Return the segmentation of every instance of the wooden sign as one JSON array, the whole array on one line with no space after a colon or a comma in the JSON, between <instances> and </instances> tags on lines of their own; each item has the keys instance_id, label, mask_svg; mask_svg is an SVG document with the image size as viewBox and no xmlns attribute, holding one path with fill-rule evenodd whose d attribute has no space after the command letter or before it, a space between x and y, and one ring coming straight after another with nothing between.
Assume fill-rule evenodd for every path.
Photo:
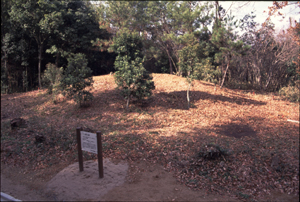
<instances>
[{"instance_id":1,"label":"wooden sign","mask_svg":"<svg viewBox=\"0 0 300 202\"><path fill-rule=\"evenodd\" d=\"M81 148L82 150L96 154L98 154L97 143L97 137L95 133L86 132L84 131L80 131L81 137Z\"/></svg>"},{"instance_id":2,"label":"wooden sign","mask_svg":"<svg viewBox=\"0 0 300 202\"><path fill-rule=\"evenodd\" d=\"M80 172L83 171L83 159L82 150L93 153L98 154L98 161L99 177L102 178L103 178L103 164L102 147L101 132L98 131L96 134L83 131L82 132L82 128L77 128L76 130L78 147L78 151L79 167Z\"/></svg>"}]
</instances>

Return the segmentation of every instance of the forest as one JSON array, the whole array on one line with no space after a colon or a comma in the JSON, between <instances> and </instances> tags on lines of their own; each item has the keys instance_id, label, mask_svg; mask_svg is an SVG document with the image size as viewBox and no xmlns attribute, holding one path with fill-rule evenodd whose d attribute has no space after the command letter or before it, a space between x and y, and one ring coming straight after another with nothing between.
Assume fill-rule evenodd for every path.
<instances>
[{"instance_id":1,"label":"forest","mask_svg":"<svg viewBox=\"0 0 300 202\"><path fill-rule=\"evenodd\" d=\"M275 26L269 18L260 26L255 20L255 15L251 13L246 14L242 19L238 19L219 5L218 1L205 2L189 1L112 1L104 2L98 1L92 2L88 1L22 0L2 1L1 2L1 93L25 92L50 85L44 79L48 68L53 67L66 69L69 57L73 54L83 54L85 58L93 76L102 75L116 71L115 62L117 55L117 49L112 47L116 38L124 33L137 33L140 42L131 48L139 51L142 58L143 67L150 73L167 73L174 74L192 79L208 81L220 86L243 89L253 89L268 92L280 92L294 101L299 101L299 79L299 47L300 29L299 22L290 19L290 24L288 29L275 34ZM273 7L269 9L270 16L279 9L285 6L291 6L300 7L297 3L293 5L285 3L279 4L275 2ZM132 41L128 40L125 45L129 47Z\"/></svg>"},{"instance_id":2,"label":"forest","mask_svg":"<svg viewBox=\"0 0 300 202\"><path fill-rule=\"evenodd\" d=\"M220 1L145 1L1 0L1 192L8 193L21 200L54 201L117 201L299 201L299 153L300 23L289 17L288 28L277 32L272 21L274 16L284 17L284 9L289 7L299 11L300 2L273 2L270 7L264 8L268 14L264 22L259 24L254 13L245 13L241 19L236 18L231 11L222 7ZM98 179L97 154L83 151L84 164L93 161L95 166L85 166L84 172L78 171L78 152L80 148L76 134L77 128L90 133L101 132L102 150L104 161L104 180ZM47 189L56 177L65 181L53 183L57 190ZM72 177L60 177L61 173L72 174ZM19 185L24 185L28 190L19 191ZM109 179L117 181L113 189ZM65 172L69 165L75 169ZM120 170L125 183L120 180Z\"/></svg>"}]
</instances>

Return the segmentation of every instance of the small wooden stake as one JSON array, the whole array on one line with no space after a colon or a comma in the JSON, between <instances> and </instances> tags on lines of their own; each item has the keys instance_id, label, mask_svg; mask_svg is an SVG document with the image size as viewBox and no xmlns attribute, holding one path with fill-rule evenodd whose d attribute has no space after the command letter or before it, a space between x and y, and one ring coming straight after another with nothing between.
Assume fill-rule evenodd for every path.
<instances>
[{"instance_id":1,"label":"small wooden stake","mask_svg":"<svg viewBox=\"0 0 300 202\"><path fill-rule=\"evenodd\" d=\"M99 177L102 178L103 178L103 162L102 147L101 132L99 131L95 132L97 133L97 144L98 152L97 150L98 154L98 161Z\"/></svg>"},{"instance_id":2,"label":"small wooden stake","mask_svg":"<svg viewBox=\"0 0 300 202\"><path fill-rule=\"evenodd\" d=\"M81 146L81 137L80 133L82 129L83 128L77 127L76 132L77 130L77 137L78 151L79 167L80 172L83 171L83 158Z\"/></svg>"}]
</instances>

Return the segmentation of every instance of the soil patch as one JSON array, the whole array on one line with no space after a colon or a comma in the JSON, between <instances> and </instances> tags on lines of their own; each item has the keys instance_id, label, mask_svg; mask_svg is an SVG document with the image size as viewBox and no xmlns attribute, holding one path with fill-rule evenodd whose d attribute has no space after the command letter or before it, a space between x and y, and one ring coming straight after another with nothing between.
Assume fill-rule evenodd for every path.
<instances>
[{"instance_id":1,"label":"soil patch","mask_svg":"<svg viewBox=\"0 0 300 202\"><path fill-rule=\"evenodd\" d=\"M78 162L75 163L67 167L61 171L48 183L46 191L52 193L56 195L56 199L60 201L71 200L73 201L78 200L99 200L110 190L116 186L120 186L124 183L128 168L127 163L122 161L117 164L112 163L109 159L104 159L103 163L104 171L104 178L99 178L98 166L98 162L93 160L87 161L84 162L84 170L80 173Z\"/></svg>"},{"instance_id":2,"label":"soil patch","mask_svg":"<svg viewBox=\"0 0 300 202\"><path fill-rule=\"evenodd\" d=\"M238 199L228 196L226 193L221 195L209 194L205 191L195 191L178 182L171 173L165 170L163 166L144 161L130 162L129 164L119 160L112 160L104 159L104 178L100 179L98 175L98 168L97 161L92 160L84 162L84 171L79 172L78 162L68 166L62 170L50 180L46 181L40 178L30 181L32 173L24 173L24 170L19 170L16 168L6 167L2 169L1 176L1 191L23 201L107 201L239 201ZM126 175L123 174L126 169Z\"/></svg>"},{"instance_id":3,"label":"soil patch","mask_svg":"<svg viewBox=\"0 0 300 202\"><path fill-rule=\"evenodd\" d=\"M12 180L4 175L1 174L1 192L2 192L20 200L21 198L23 202L24 201L33 201L31 200L40 201L45 201L50 200L44 196L37 190L30 189L29 187L23 184L17 183Z\"/></svg>"},{"instance_id":4,"label":"soil patch","mask_svg":"<svg viewBox=\"0 0 300 202\"><path fill-rule=\"evenodd\" d=\"M180 183L174 177L171 173L166 170L161 166L156 164L152 164L144 161L139 161L130 166L130 174L134 176L128 176L126 184L116 187L108 192L103 198L104 201L239 201L237 198L231 197L224 193L222 195L208 194L205 190L195 191Z\"/></svg>"},{"instance_id":5,"label":"soil patch","mask_svg":"<svg viewBox=\"0 0 300 202\"><path fill-rule=\"evenodd\" d=\"M65 179L63 182L57 179L58 176L66 176L62 171L71 170L72 165L76 168L73 175L74 179L69 179L72 181L84 182L86 186L81 186L77 194L81 198L87 198L85 201L146 201L241 201L234 197L231 197L225 193L213 194L207 193L204 189L195 191L178 182L171 173L165 170L163 166L143 161L131 162L127 164L118 160L110 160L110 164L114 166L120 167L128 165L125 181L117 186L109 190L102 187L96 171L97 165L97 161L88 161L84 162L84 171L80 173L78 163L75 163L61 170L58 175L47 175L45 172L45 179L49 179L49 176L53 176L52 180L46 181L38 177L31 182L32 173L24 173L24 170L20 170L16 168L9 167L1 168L1 191L23 201L58 201L60 197L68 200L79 201L80 199L73 196L67 197L63 190L68 191L75 186ZM259 201L299 201L299 196L284 194L276 192L272 192L271 196L266 196ZM97 186L85 183L90 178L93 178L100 184ZM57 192L49 190L49 184L55 187L60 187ZM91 195L89 197L85 196L81 193L84 188L86 193ZM87 178L83 178L84 174L86 177L88 173L94 173L91 177ZM107 168L104 171L104 180L107 176ZM69 188L64 188L65 185L69 185ZM109 191L104 194L104 190Z\"/></svg>"}]
</instances>

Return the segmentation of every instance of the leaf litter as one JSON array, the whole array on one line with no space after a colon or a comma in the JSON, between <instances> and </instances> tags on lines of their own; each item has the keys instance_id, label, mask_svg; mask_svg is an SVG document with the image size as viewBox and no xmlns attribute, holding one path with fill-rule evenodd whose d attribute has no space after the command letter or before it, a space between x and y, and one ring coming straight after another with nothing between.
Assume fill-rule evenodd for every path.
<instances>
[{"instance_id":1,"label":"leaf litter","mask_svg":"<svg viewBox=\"0 0 300 202\"><path fill-rule=\"evenodd\" d=\"M103 153L105 158L122 159L131 162L143 160L153 163L162 164L167 171L172 172L177 181L195 190L205 189L207 193L214 192L221 194L228 193L242 200L259 200L273 191L299 196L299 124L287 121L287 119L299 121L299 105L283 100L275 94L265 95L258 92L215 88L213 84L201 81L194 81L190 94L191 98L191 108L187 110L186 94L187 84L184 78L167 74L153 74L153 79L156 87L151 98L145 100L141 103L134 101L130 104L128 113L125 108L125 101L115 87L113 76L107 75L94 77L95 82L93 92L95 99L91 107L82 109L77 107L74 102L62 99L56 104L51 103L51 95L47 94L45 90L5 95L1 95L1 163L46 172L48 168L64 163L70 164L77 161L76 127L81 127L90 132L102 131ZM27 127L10 130L10 120L20 117L27 121ZM95 154L84 152L84 160L96 159ZM35 136L40 135L45 136L45 141L36 143ZM129 178L135 178L133 173Z\"/></svg>"}]
</instances>

